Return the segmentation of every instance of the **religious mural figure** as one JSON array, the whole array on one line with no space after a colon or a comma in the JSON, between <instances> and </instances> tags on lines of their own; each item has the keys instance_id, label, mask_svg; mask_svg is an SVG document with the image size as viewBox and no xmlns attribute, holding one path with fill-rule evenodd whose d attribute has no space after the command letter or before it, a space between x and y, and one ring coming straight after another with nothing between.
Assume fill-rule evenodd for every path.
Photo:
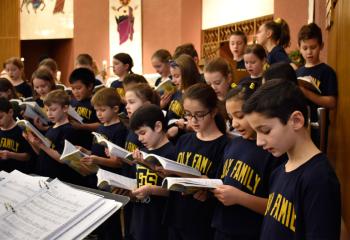
<instances>
[{"instance_id":1,"label":"religious mural figure","mask_svg":"<svg viewBox=\"0 0 350 240\"><path fill-rule=\"evenodd\" d=\"M117 24L117 30L119 34L119 43L120 45L127 41L128 39L133 40L134 26L134 19L133 10L134 10L130 5L131 0L120 0L121 6L116 7L112 5L112 8L115 12L115 17Z\"/></svg>"}]
</instances>

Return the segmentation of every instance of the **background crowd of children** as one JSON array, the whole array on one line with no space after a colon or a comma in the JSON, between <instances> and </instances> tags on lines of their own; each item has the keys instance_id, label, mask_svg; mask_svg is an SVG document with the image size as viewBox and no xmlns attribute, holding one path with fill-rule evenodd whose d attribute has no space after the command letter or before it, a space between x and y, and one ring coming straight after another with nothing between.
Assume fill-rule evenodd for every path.
<instances>
[{"instance_id":1,"label":"background crowd of children","mask_svg":"<svg viewBox=\"0 0 350 240\"><path fill-rule=\"evenodd\" d=\"M315 23L305 25L299 30L298 43L306 64L299 68L292 64L285 51L290 41L288 24L281 19L261 24L256 37L257 43L248 45L245 34L239 31L233 32L228 41L234 59L215 58L206 63L202 72L198 65L198 55L192 44L185 44L178 47L172 56L166 49L156 50L151 59L154 69L160 76L155 83L156 87L169 80L174 84L174 91L164 92L156 91L143 76L133 73L133 61L131 56L125 53L118 53L113 58L113 72L118 78L107 87L95 76L92 56L81 54L76 58L76 67L69 76L69 87L58 83L56 78L57 66L53 59L43 59L28 82L23 75L24 64L17 58L10 58L4 64L4 71L0 79L0 170L10 171L17 169L24 172L54 178L92 188L97 188L96 172L83 177L60 160L65 139L79 147L86 155L80 162L86 166L97 165L101 168L125 176L137 179L137 188L132 191L113 189L118 193L130 196L132 201L123 209L123 214L117 213L96 230L99 239L252 239L340 239L341 211L339 182L325 154L319 150L319 131L308 131L309 120L317 121L317 108L323 107L329 110L336 107L337 91L337 81L335 72L318 58L323 46L321 30ZM92 132L97 132L113 143L133 153L133 159L143 162L142 152L152 153L195 168L206 178L221 178L224 184L215 189L198 191L193 194L184 194L163 189L161 183L163 178L173 174L161 169L155 171L137 164L127 164L119 158L110 155L108 151L93 138ZM20 101L33 101L46 111L49 123L45 124L37 118L29 120L52 142L50 147L29 132L23 132L15 120L24 118ZM314 92L298 84L297 77L313 77L321 92ZM76 122L68 113L70 105L82 117L83 123ZM326 133L330 123L327 115ZM239 80L233 76L242 76Z\"/></svg>"}]
</instances>

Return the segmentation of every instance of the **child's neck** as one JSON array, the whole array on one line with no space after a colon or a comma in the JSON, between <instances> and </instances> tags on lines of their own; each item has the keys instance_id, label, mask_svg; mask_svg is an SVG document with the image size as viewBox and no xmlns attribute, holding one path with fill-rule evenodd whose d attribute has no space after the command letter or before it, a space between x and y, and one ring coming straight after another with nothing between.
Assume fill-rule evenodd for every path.
<instances>
[{"instance_id":1,"label":"child's neck","mask_svg":"<svg viewBox=\"0 0 350 240\"><path fill-rule=\"evenodd\" d=\"M233 55L233 60L237 61L235 62L239 62L243 59L243 55L239 56L237 56Z\"/></svg>"},{"instance_id":2,"label":"child's neck","mask_svg":"<svg viewBox=\"0 0 350 240\"><path fill-rule=\"evenodd\" d=\"M288 156L288 161L285 167L286 172L288 172L292 171L296 169L300 166L308 161L314 156L319 153L320 153L320 151L315 145L312 141L309 134L307 130L306 129L299 133L299 137L295 143L295 144L292 149L291 149L287 152Z\"/></svg>"},{"instance_id":3,"label":"child's neck","mask_svg":"<svg viewBox=\"0 0 350 240\"><path fill-rule=\"evenodd\" d=\"M3 132L4 131L10 130L16 126L16 123L13 119L4 126L0 128Z\"/></svg>"},{"instance_id":4,"label":"child's neck","mask_svg":"<svg viewBox=\"0 0 350 240\"><path fill-rule=\"evenodd\" d=\"M277 43L273 41L269 40L271 41L268 41L266 42L265 47L268 53L270 53L271 52L273 48L277 46Z\"/></svg>"},{"instance_id":5,"label":"child's neck","mask_svg":"<svg viewBox=\"0 0 350 240\"><path fill-rule=\"evenodd\" d=\"M305 67L309 68L312 67L313 67L321 63L320 59L316 59L318 60L314 62L307 62L305 63Z\"/></svg>"},{"instance_id":6,"label":"child's neck","mask_svg":"<svg viewBox=\"0 0 350 240\"><path fill-rule=\"evenodd\" d=\"M117 80L122 82L128 73L125 73L117 76L120 78Z\"/></svg>"},{"instance_id":7,"label":"child's neck","mask_svg":"<svg viewBox=\"0 0 350 240\"><path fill-rule=\"evenodd\" d=\"M153 150L161 148L163 146L169 142L169 140L166 135L167 134L163 133L162 134L160 137L159 141L153 146L148 149L149 150Z\"/></svg>"},{"instance_id":8,"label":"child's neck","mask_svg":"<svg viewBox=\"0 0 350 240\"><path fill-rule=\"evenodd\" d=\"M209 141L214 140L223 135L221 131L218 128L214 120L206 129L200 132L197 132L196 136L201 140L205 141Z\"/></svg>"},{"instance_id":9,"label":"child's neck","mask_svg":"<svg viewBox=\"0 0 350 240\"><path fill-rule=\"evenodd\" d=\"M69 123L69 121L68 116L66 116L56 122L55 123L53 127L54 128L58 127L67 123Z\"/></svg>"},{"instance_id":10,"label":"child's neck","mask_svg":"<svg viewBox=\"0 0 350 240\"><path fill-rule=\"evenodd\" d=\"M119 123L120 121L119 117L115 116L117 117L113 117L111 120L104 123L103 122L103 126L108 126Z\"/></svg>"},{"instance_id":11,"label":"child's neck","mask_svg":"<svg viewBox=\"0 0 350 240\"><path fill-rule=\"evenodd\" d=\"M249 77L253 79L262 77L263 73L261 73L255 76L253 75L249 75L251 76Z\"/></svg>"},{"instance_id":12,"label":"child's neck","mask_svg":"<svg viewBox=\"0 0 350 240\"><path fill-rule=\"evenodd\" d=\"M21 78L17 78L19 79L11 79L11 83L15 86L19 85L24 82Z\"/></svg>"}]
</instances>

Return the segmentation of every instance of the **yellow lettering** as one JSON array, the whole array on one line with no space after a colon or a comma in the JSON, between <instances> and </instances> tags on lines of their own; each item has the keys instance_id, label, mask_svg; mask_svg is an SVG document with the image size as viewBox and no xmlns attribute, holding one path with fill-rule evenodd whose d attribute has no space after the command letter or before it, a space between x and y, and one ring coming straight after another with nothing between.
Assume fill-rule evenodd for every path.
<instances>
[{"instance_id":1,"label":"yellow lettering","mask_svg":"<svg viewBox=\"0 0 350 240\"><path fill-rule=\"evenodd\" d=\"M234 179L238 179L240 171L242 164L242 162L241 161L237 161L235 168L237 167L236 171L233 177Z\"/></svg>"},{"instance_id":2,"label":"yellow lettering","mask_svg":"<svg viewBox=\"0 0 350 240\"><path fill-rule=\"evenodd\" d=\"M242 183L244 182L244 179L248 169L249 172L250 168L247 164L243 163L241 169L240 168L240 173L238 179L236 180Z\"/></svg>"},{"instance_id":3,"label":"yellow lettering","mask_svg":"<svg viewBox=\"0 0 350 240\"><path fill-rule=\"evenodd\" d=\"M277 220L283 224L285 224L285 221L288 207L289 201L285 198L283 196L282 203L278 216L278 219Z\"/></svg>"},{"instance_id":4,"label":"yellow lettering","mask_svg":"<svg viewBox=\"0 0 350 240\"><path fill-rule=\"evenodd\" d=\"M264 215L267 215L268 211L269 212L271 205L272 202L274 198L274 193L270 193L269 196L267 205L266 210Z\"/></svg>"},{"instance_id":5,"label":"yellow lettering","mask_svg":"<svg viewBox=\"0 0 350 240\"><path fill-rule=\"evenodd\" d=\"M275 217L278 212L280 204L280 203L282 196L281 194L278 194L273 207L270 213L270 216L274 215L274 218L277 218Z\"/></svg>"},{"instance_id":6,"label":"yellow lettering","mask_svg":"<svg viewBox=\"0 0 350 240\"><path fill-rule=\"evenodd\" d=\"M290 229L294 232L295 232L295 225L296 215L295 211L294 206L293 207L290 225Z\"/></svg>"},{"instance_id":7,"label":"yellow lettering","mask_svg":"<svg viewBox=\"0 0 350 240\"><path fill-rule=\"evenodd\" d=\"M253 190L254 195L257 189L257 187L259 183L261 180L261 179L257 173L255 176L255 182Z\"/></svg>"}]
</instances>

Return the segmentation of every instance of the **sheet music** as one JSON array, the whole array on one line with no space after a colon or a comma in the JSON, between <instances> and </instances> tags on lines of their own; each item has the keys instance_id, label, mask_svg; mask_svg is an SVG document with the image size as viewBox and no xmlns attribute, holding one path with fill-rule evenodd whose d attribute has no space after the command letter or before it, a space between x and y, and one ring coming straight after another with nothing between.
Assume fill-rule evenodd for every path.
<instances>
[{"instance_id":1,"label":"sheet music","mask_svg":"<svg viewBox=\"0 0 350 240\"><path fill-rule=\"evenodd\" d=\"M103 198L96 195L75 189L62 183L57 179L48 184L49 189L44 188L33 197L22 203L15 206L15 213L9 212L0 221L0 239L54 239L78 222L97 208L103 203Z\"/></svg>"},{"instance_id":2,"label":"sheet music","mask_svg":"<svg viewBox=\"0 0 350 240\"><path fill-rule=\"evenodd\" d=\"M20 172L16 170L7 175L7 177L0 182L0 216L7 212L4 206L3 208L4 203L11 204L13 206L36 194L37 192L41 190L38 179L35 178Z\"/></svg>"},{"instance_id":3,"label":"sheet music","mask_svg":"<svg viewBox=\"0 0 350 240\"><path fill-rule=\"evenodd\" d=\"M1 170L3 171L0 171L0 182L5 179L8 175L9 173L5 171Z\"/></svg>"}]
</instances>

